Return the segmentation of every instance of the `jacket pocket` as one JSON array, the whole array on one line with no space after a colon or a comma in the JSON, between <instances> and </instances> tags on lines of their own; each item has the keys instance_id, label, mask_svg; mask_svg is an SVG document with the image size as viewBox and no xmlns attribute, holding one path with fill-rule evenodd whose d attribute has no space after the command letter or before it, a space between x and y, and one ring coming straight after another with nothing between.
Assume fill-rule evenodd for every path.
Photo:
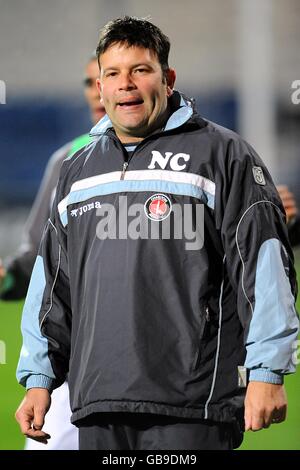
<instances>
[{"instance_id":1,"label":"jacket pocket","mask_svg":"<svg viewBox=\"0 0 300 470\"><path fill-rule=\"evenodd\" d=\"M206 341L205 341L208 335L211 318L210 315L210 310L208 305L204 304L200 310L200 325L198 333L197 341L197 345L195 357L193 363L192 370L197 370L200 366Z\"/></svg>"}]
</instances>

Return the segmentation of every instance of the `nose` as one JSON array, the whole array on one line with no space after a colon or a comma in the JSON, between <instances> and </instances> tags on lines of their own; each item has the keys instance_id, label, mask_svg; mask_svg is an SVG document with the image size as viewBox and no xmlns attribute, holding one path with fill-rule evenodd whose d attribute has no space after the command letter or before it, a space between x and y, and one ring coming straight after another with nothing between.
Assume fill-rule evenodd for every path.
<instances>
[{"instance_id":1,"label":"nose","mask_svg":"<svg viewBox=\"0 0 300 470\"><path fill-rule=\"evenodd\" d=\"M126 91L131 90L136 88L136 86L132 78L131 74L126 72L127 73L124 73L120 74L119 81L119 90L124 90Z\"/></svg>"}]
</instances>

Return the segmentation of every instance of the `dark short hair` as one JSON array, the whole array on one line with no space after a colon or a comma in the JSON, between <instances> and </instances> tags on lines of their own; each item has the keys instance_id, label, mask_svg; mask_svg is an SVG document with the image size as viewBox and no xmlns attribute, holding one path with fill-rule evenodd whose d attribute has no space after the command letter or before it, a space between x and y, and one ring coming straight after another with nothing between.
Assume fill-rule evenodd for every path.
<instances>
[{"instance_id":1,"label":"dark short hair","mask_svg":"<svg viewBox=\"0 0 300 470\"><path fill-rule=\"evenodd\" d=\"M160 63L164 75L169 68L168 59L170 48L170 40L159 28L144 18L126 16L108 22L101 31L99 42L96 51L100 67L100 55L104 53L109 47L117 43L125 44L129 47L136 46L151 50L156 54Z\"/></svg>"}]
</instances>

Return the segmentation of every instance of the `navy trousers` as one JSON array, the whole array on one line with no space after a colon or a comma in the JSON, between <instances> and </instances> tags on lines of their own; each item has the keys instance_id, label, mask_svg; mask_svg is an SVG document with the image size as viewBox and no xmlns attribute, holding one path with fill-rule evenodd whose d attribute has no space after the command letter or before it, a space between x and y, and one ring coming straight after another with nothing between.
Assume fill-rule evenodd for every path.
<instances>
[{"instance_id":1,"label":"navy trousers","mask_svg":"<svg viewBox=\"0 0 300 470\"><path fill-rule=\"evenodd\" d=\"M75 424L79 427L79 450L86 450L229 450L237 447L241 444L243 434L237 424L225 423L217 423L205 420L189 419L142 413L97 413L89 416Z\"/></svg>"}]
</instances>

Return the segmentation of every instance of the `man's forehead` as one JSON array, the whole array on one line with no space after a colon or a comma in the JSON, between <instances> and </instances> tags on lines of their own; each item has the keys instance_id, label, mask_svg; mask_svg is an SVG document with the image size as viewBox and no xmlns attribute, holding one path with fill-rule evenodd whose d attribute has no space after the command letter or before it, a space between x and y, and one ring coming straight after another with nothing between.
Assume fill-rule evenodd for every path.
<instances>
[{"instance_id":1,"label":"man's forehead","mask_svg":"<svg viewBox=\"0 0 300 470\"><path fill-rule=\"evenodd\" d=\"M105 59L114 57L116 59L121 61L124 56L117 54L117 50L122 49L129 52L133 56L131 57L137 56L144 57L145 60L158 61L158 57L155 51L151 49L138 45L132 45L125 42L116 42L111 44L99 57L99 61L101 66L101 60L105 55Z\"/></svg>"}]
</instances>

